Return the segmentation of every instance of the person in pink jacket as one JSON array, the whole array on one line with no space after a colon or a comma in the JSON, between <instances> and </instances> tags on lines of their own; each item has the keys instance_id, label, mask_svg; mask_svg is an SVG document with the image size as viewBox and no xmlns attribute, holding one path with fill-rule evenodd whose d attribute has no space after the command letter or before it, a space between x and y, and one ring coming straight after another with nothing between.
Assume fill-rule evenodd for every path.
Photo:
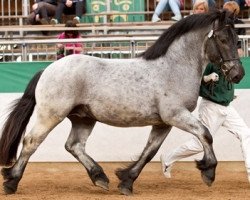
<instances>
[{"instance_id":1,"label":"person in pink jacket","mask_svg":"<svg viewBox=\"0 0 250 200\"><path fill-rule=\"evenodd\" d=\"M74 54L79 54L83 52L83 44L78 42L74 43L63 43L57 44L57 60L67 55ZM81 38L81 36L78 30L67 30L69 31L65 31L59 35L58 36L57 38L60 39L68 39ZM75 22L72 21L70 20L66 22L65 27L77 27Z\"/></svg>"}]
</instances>

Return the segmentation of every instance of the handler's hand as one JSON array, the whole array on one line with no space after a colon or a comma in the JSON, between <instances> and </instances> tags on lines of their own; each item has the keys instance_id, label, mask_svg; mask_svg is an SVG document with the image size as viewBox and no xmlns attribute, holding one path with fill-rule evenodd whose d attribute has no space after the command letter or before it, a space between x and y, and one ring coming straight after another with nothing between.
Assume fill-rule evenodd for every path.
<instances>
[{"instance_id":1,"label":"handler's hand","mask_svg":"<svg viewBox=\"0 0 250 200\"><path fill-rule=\"evenodd\" d=\"M211 80L215 82L219 80L219 75L216 73L214 72L208 75L203 77L203 80L206 82L212 81Z\"/></svg>"}]
</instances>

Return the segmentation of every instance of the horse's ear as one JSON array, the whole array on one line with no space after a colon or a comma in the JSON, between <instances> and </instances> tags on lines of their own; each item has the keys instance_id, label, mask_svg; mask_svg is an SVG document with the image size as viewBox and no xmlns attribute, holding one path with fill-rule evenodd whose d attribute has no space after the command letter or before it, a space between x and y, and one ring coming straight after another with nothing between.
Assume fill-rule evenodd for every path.
<instances>
[{"instance_id":1,"label":"horse's ear","mask_svg":"<svg viewBox=\"0 0 250 200\"><path fill-rule=\"evenodd\" d=\"M236 10L233 12L231 12L225 9L223 9L222 12L220 20L221 23L223 23L223 22L227 24L229 23L233 23L235 20L236 15L235 14Z\"/></svg>"},{"instance_id":2,"label":"horse's ear","mask_svg":"<svg viewBox=\"0 0 250 200\"><path fill-rule=\"evenodd\" d=\"M229 12L229 18L233 20L234 22L237 16L236 12L237 12L235 8L234 12Z\"/></svg>"},{"instance_id":3,"label":"horse's ear","mask_svg":"<svg viewBox=\"0 0 250 200\"><path fill-rule=\"evenodd\" d=\"M227 12L228 14L227 13L228 17L227 23L232 25L233 27L235 22L235 21L237 17L236 11L237 12L235 9L234 12L230 12L230 11Z\"/></svg>"},{"instance_id":4,"label":"horse's ear","mask_svg":"<svg viewBox=\"0 0 250 200\"><path fill-rule=\"evenodd\" d=\"M221 26L224 22L225 24L225 20L227 16L228 15L226 10L222 9L220 12L219 23Z\"/></svg>"}]
</instances>

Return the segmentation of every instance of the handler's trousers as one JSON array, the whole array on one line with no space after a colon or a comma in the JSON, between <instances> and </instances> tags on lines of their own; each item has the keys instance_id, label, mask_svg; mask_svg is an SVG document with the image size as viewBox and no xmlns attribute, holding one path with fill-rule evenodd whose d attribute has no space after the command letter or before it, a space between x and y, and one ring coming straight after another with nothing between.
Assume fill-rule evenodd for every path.
<instances>
[{"instance_id":1,"label":"handler's trousers","mask_svg":"<svg viewBox=\"0 0 250 200\"><path fill-rule=\"evenodd\" d=\"M227 106L223 106L202 98L201 103L199 107L199 117L201 121L210 131L213 137L217 131L221 126L226 128L230 132L236 136L240 141L243 155L245 162L245 166L247 170L248 175L248 179L250 182L250 130L234 108L231 105ZM199 153L203 151L203 147L197 138L193 137L194 138L190 140L178 147L169 154L167 154L162 157L167 167L168 166L179 160Z\"/></svg>"}]
</instances>

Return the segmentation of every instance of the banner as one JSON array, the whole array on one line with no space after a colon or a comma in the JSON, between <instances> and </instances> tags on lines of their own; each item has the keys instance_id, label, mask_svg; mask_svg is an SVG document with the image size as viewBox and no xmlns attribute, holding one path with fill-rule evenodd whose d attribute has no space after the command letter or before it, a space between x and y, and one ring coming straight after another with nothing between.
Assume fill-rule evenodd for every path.
<instances>
[{"instance_id":1,"label":"banner","mask_svg":"<svg viewBox=\"0 0 250 200\"><path fill-rule=\"evenodd\" d=\"M52 62L20 62L16 63L10 62L12 63L0 63L0 93L20 93L24 91L28 83L34 75L37 72L47 67ZM246 74L242 81L238 84L234 85L236 89L249 89L250 87L250 57L246 57L248 58L242 58L241 60L245 69Z\"/></svg>"}]
</instances>

